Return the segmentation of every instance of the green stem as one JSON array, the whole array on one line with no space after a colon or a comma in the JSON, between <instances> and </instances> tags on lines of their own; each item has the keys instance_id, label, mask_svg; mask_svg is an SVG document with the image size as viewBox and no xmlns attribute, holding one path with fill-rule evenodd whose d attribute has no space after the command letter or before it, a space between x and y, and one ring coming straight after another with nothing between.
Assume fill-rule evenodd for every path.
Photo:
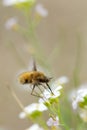
<instances>
[{"instance_id":1,"label":"green stem","mask_svg":"<svg viewBox=\"0 0 87 130\"><path fill-rule=\"evenodd\" d=\"M29 42L29 45L30 43L33 47L35 51L35 53L33 55L39 62L40 63L44 65L47 69L49 69L49 65L50 66L47 60L46 62L46 58L47 59L43 52L42 46L40 45L36 36L35 32L36 26L34 21L32 17L31 16L31 12L32 14L31 10L27 10L23 13L25 13L25 17L27 22L27 26L26 33L23 33L27 36L25 36Z\"/></svg>"},{"instance_id":2,"label":"green stem","mask_svg":"<svg viewBox=\"0 0 87 130\"><path fill-rule=\"evenodd\" d=\"M57 113L61 124L59 125L64 126L65 130L71 130L69 128L65 123L62 117L60 106L60 102L58 105L58 107L57 111L58 109Z\"/></svg>"},{"instance_id":3,"label":"green stem","mask_svg":"<svg viewBox=\"0 0 87 130\"><path fill-rule=\"evenodd\" d=\"M44 130L48 130L48 128L46 124L46 123L42 117L38 117L37 119L33 120L36 124L36 121L40 126L44 128Z\"/></svg>"},{"instance_id":4,"label":"green stem","mask_svg":"<svg viewBox=\"0 0 87 130\"><path fill-rule=\"evenodd\" d=\"M57 106L57 104L53 104L56 106L52 106L52 104L49 109L50 111L50 115L55 116L58 116L59 118L60 124L61 122L60 126L62 126L67 130L69 130L68 126L66 125L62 118L62 116L60 108L60 104L59 102ZM53 114L54 115L52 115L52 114Z\"/></svg>"},{"instance_id":5,"label":"green stem","mask_svg":"<svg viewBox=\"0 0 87 130\"><path fill-rule=\"evenodd\" d=\"M9 47L12 51L12 52L14 55L16 59L20 64L21 65L26 66L26 65L23 59L21 54L19 53L17 49L16 44L15 44L10 41L8 42L10 42Z\"/></svg>"}]
</instances>

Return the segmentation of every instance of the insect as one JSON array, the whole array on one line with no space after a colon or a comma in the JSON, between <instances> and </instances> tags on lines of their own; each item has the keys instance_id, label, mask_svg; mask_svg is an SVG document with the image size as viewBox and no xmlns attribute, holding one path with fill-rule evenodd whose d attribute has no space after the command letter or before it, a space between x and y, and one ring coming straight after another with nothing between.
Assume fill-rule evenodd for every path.
<instances>
[{"instance_id":1,"label":"insect","mask_svg":"<svg viewBox=\"0 0 87 130\"><path fill-rule=\"evenodd\" d=\"M33 65L33 70L28 72L23 72L23 73L19 75L19 82L24 85L25 84L29 84L33 86L32 90L31 95L36 96L38 96L33 93L36 86L37 87L41 90L40 87L42 86L46 89L47 86L49 90L53 95L53 93L49 85L50 84L48 84L51 79L52 78L48 78L44 73L37 70L36 65L34 60Z\"/></svg>"}]
</instances>

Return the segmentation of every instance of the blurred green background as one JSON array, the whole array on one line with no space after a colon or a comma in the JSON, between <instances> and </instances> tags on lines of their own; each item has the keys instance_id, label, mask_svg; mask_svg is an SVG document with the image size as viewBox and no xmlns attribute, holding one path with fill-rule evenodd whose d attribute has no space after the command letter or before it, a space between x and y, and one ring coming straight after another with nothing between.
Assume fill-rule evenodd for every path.
<instances>
[{"instance_id":1,"label":"blurred green background","mask_svg":"<svg viewBox=\"0 0 87 130\"><path fill-rule=\"evenodd\" d=\"M53 72L51 76L55 79L61 76L65 75L72 79L74 70L75 69L76 59L78 51L78 45L80 45L79 52L80 50L79 57L79 77L80 83L85 83L87 80L87 47L87 2L86 0L80 1L82 0L52 0L49 1L45 0L41 0L36 1L39 2L43 4L46 9L48 9L49 14L47 18L43 18L37 28L36 33L38 36L39 41L43 49L44 54L46 55L46 59L43 59L46 63L49 58L49 62L52 72ZM1 0L0 3L0 126L4 126L5 127L9 130L24 130L28 127L30 126L31 122L30 123L27 119L25 120L20 120L18 117L19 112L21 111L19 107L15 101L6 87L7 82L12 87L13 87L16 93L22 102L25 106L32 102L35 102L35 97L32 97L28 91L24 91L18 87L17 83L17 75L22 69L28 70L29 66L30 58L31 57L27 51L26 52L25 41L21 35L15 32L6 30L4 26L6 20L10 18L11 17L15 16L19 19L19 23L25 27L26 26L25 19L22 12L19 10L12 7L5 7L3 6ZM53 47L55 49L53 57L50 57L53 51ZM18 54L20 55L21 59L19 59ZM70 90L72 87L74 86L70 86Z\"/></svg>"}]
</instances>

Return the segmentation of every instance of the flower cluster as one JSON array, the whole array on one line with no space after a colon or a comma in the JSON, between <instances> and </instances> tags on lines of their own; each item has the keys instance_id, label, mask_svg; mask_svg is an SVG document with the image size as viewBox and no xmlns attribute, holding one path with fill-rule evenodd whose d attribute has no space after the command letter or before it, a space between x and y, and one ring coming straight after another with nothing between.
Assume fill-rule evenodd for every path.
<instances>
[{"instance_id":1,"label":"flower cluster","mask_svg":"<svg viewBox=\"0 0 87 130\"><path fill-rule=\"evenodd\" d=\"M28 14L28 10L32 8L32 6L35 6L35 19L31 20L35 23L36 21L36 23L40 21L39 20L43 17L47 17L48 15L48 10L44 8L42 4L40 3L39 3L35 5L35 0L3 0L3 5L6 6L14 6L19 8L23 8L23 10L25 6L25 10L24 10L26 14L26 8L28 8L27 11ZM6 29L17 30L18 28L17 29L18 25L18 19L16 17L12 17L8 19L5 24ZM30 24L30 21L29 22Z\"/></svg>"},{"instance_id":2,"label":"flower cluster","mask_svg":"<svg viewBox=\"0 0 87 130\"><path fill-rule=\"evenodd\" d=\"M47 122L47 125L50 126L58 126L59 124L59 117L53 118L54 117L50 117Z\"/></svg>"},{"instance_id":3,"label":"flower cluster","mask_svg":"<svg viewBox=\"0 0 87 130\"><path fill-rule=\"evenodd\" d=\"M77 109L78 107L87 109L87 85L82 85L76 92L76 96L74 96L72 104L73 108L73 109Z\"/></svg>"},{"instance_id":4,"label":"flower cluster","mask_svg":"<svg viewBox=\"0 0 87 130\"><path fill-rule=\"evenodd\" d=\"M64 76L62 77L61 77L55 80L51 86L51 87L53 94L52 93L51 94L49 90L45 90L42 95L41 93L41 96L44 98L40 98L39 101L40 102L44 102L46 104L48 102L52 104L52 102L57 101L58 101L58 97L62 96L61 95L61 91L63 87L62 88L63 84L69 83L68 82L68 78Z\"/></svg>"},{"instance_id":5,"label":"flower cluster","mask_svg":"<svg viewBox=\"0 0 87 130\"><path fill-rule=\"evenodd\" d=\"M50 102L51 104L56 101L58 101L58 96L59 98L61 94L60 90L62 89L62 86L58 86L57 88L52 89L53 94L51 93L47 90L44 91L43 94L40 95L44 98L40 98L39 101L39 102L43 102L46 106L46 103L48 106Z\"/></svg>"},{"instance_id":6,"label":"flower cluster","mask_svg":"<svg viewBox=\"0 0 87 130\"><path fill-rule=\"evenodd\" d=\"M22 111L19 115L20 118L22 119L27 117L30 116L34 118L36 117L42 112L47 110L47 108L44 104L40 103L34 103L26 107L25 108L23 113Z\"/></svg>"},{"instance_id":7,"label":"flower cluster","mask_svg":"<svg viewBox=\"0 0 87 130\"><path fill-rule=\"evenodd\" d=\"M19 114L19 118L23 119L25 118L29 118L27 119L31 118L34 119L37 124L32 125L31 127L26 130L34 130L32 129L38 130L36 129L41 130L45 130L45 127L48 127L47 130L48 130L49 126L51 128L55 130L57 130L57 128L58 128L60 124L59 117L60 116L57 111L58 111L55 105L55 112L54 110L54 106L55 102L58 107L59 102L58 104L59 97L61 96L61 90L63 89L62 84L67 83L68 79L67 81L66 78L62 77L58 79L51 85L51 87L53 94L48 90L50 89L46 90L46 88L42 94L41 92L41 97L43 97L39 99L39 103L33 103L24 108L24 111ZM38 117L39 119L44 111L50 111L50 115L51 114L48 120L47 120L45 125L47 126L41 128L38 124L37 119ZM56 116L55 114L56 111Z\"/></svg>"},{"instance_id":8,"label":"flower cluster","mask_svg":"<svg viewBox=\"0 0 87 130\"><path fill-rule=\"evenodd\" d=\"M72 106L74 110L75 111L76 111L81 119L85 122L87 122L87 84L84 84L80 86L80 88L79 86L77 90L72 91L71 97L72 99Z\"/></svg>"}]
</instances>

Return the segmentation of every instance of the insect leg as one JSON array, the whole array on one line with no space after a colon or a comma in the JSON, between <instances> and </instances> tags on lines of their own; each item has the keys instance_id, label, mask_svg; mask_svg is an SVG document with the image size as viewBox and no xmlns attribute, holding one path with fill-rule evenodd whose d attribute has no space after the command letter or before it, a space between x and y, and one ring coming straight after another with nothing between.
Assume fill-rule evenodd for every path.
<instances>
[{"instance_id":1,"label":"insect leg","mask_svg":"<svg viewBox=\"0 0 87 130\"><path fill-rule=\"evenodd\" d=\"M38 95L37 93L37 95L32 93L31 94L31 95L36 97L43 98L43 97Z\"/></svg>"},{"instance_id":2,"label":"insect leg","mask_svg":"<svg viewBox=\"0 0 87 130\"><path fill-rule=\"evenodd\" d=\"M43 93L43 92L39 86L41 84L37 85L41 93Z\"/></svg>"},{"instance_id":3,"label":"insect leg","mask_svg":"<svg viewBox=\"0 0 87 130\"><path fill-rule=\"evenodd\" d=\"M31 95L42 98L43 97L39 96L40 95L36 92L35 91L36 94L33 93L35 88L35 85L33 85L33 89L32 90Z\"/></svg>"},{"instance_id":4,"label":"insect leg","mask_svg":"<svg viewBox=\"0 0 87 130\"><path fill-rule=\"evenodd\" d=\"M46 83L46 84L53 95L54 95L54 94L51 89L48 83Z\"/></svg>"},{"instance_id":5,"label":"insect leg","mask_svg":"<svg viewBox=\"0 0 87 130\"><path fill-rule=\"evenodd\" d=\"M42 85L46 91L47 90L49 92L51 91L48 89L47 88L44 84L40 83L40 85Z\"/></svg>"},{"instance_id":6,"label":"insect leg","mask_svg":"<svg viewBox=\"0 0 87 130\"><path fill-rule=\"evenodd\" d=\"M32 90L31 95L32 95L35 88L35 86L34 84Z\"/></svg>"}]
</instances>

